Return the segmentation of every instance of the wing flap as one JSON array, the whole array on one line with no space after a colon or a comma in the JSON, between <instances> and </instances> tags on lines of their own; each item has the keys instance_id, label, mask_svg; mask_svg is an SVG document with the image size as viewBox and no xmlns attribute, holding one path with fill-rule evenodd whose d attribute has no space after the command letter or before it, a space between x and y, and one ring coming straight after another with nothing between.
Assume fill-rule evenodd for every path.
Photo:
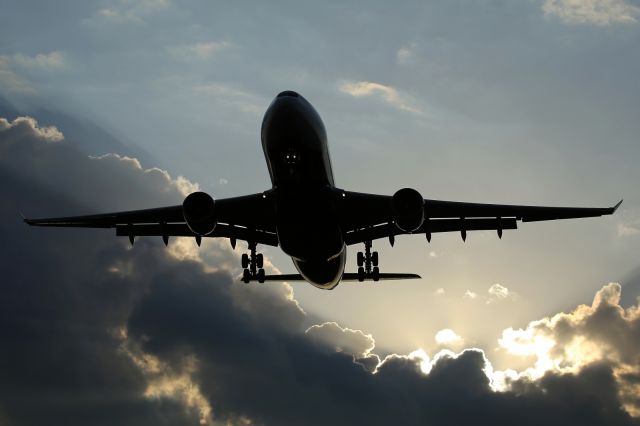
<instances>
[{"instance_id":1,"label":"wing flap","mask_svg":"<svg viewBox=\"0 0 640 426\"><path fill-rule=\"evenodd\" d=\"M421 234L463 231L504 230L517 229L517 222L515 218L487 219L468 219L432 219L426 220L420 228L411 234ZM345 238L345 244L350 245L392 236L408 234L402 231L393 223L389 223L368 228L347 232Z\"/></svg>"},{"instance_id":2,"label":"wing flap","mask_svg":"<svg viewBox=\"0 0 640 426\"><path fill-rule=\"evenodd\" d=\"M154 224L141 224L139 225L116 225L116 236L123 236L131 237L144 236L166 236L197 237L186 224L166 224L162 225ZM212 233L203 237L208 238L214 238L218 237L235 239L254 242L260 244L274 246L278 246L278 240L277 235L273 233L225 224L218 224Z\"/></svg>"}]
</instances>

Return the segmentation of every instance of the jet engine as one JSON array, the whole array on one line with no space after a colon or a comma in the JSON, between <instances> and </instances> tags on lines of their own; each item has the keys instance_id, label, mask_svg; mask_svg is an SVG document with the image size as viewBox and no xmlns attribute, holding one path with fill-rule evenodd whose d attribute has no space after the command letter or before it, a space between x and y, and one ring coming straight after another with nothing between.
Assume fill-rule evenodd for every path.
<instances>
[{"instance_id":1,"label":"jet engine","mask_svg":"<svg viewBox=\"0 0 640 426\"><path fill-rule=\"evenodd\" d=\"M202 236L210 234L215 228L217 223L215 213L215 201L210 195L204 192L193 192L186 197L183 203L183 215L186 222L191 231L198 235Z\"/></svg>"},{"instance_id":2,"label":"jet engine","mask_svg":"<svg viewBox=\"0 0 640 426\"><path fill-rule=\"evenodd\" d=\"M421 194L413 188L404 188L397 191L392 198L392 206L393 218L397 227L402 231L411 233L419 229L424 221L425 214L424 207L424 200Z\"/></svg>"}]
</instances>

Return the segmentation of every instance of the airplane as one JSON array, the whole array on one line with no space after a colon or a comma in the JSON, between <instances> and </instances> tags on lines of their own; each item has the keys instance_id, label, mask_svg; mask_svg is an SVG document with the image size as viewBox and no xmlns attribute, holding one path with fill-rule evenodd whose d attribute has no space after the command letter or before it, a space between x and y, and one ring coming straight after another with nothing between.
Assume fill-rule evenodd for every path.
<instances>
[{"instance_id":1,"label":"airplane","mask_svg":"<svg viewBox=\"0 0 640 426\"><path fill-rule=\"evenodd\" d=\"M27 224L36 226L114 228L117 236L127 236L132 246L137 236L161 236L166 246L170 236L193 237L199 246L203 238L228 238L234 250L238 239L246 241L249 252L241 255L242 282L289 281L305 281L320 289L333 289L342 281L376 281L420 278L418 274L380 272L378 251L371 251L373 240L387 238L393 247L396 235L423 234L430 243L433 233L460 232L463 242L469 231L494 230L501 239L504 230L517 229L517 221L528 222L613 215L622 202L607 208L556 207L484 204L426 199L414 188L401 188L391 196L348 191L335 186L324 123L314 108L301 94L288 90L278 94L265 112L261 129L261 142L271 180L271 188L261 193L215 200L211 195L200 191L189 194L180 205L148 209L82 216L35 219L23 218ZM291 258L298 274L265 275L263 254L257 252L257 244L278 247ZM356 261L358 268L356 273L345 272L347 246L364 243L364 251L357 252Z\"/></svg>"}]
</instances>

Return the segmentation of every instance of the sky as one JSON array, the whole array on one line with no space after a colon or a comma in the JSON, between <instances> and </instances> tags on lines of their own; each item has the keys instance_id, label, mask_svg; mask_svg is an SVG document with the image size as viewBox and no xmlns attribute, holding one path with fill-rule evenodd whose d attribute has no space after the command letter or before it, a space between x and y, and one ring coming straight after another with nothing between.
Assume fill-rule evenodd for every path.
<instances>
[{"instance_id":1,"label":"sky","mask_svg":"<svg viewBox=\"0 0 640 426\"><path fill-rule=\"evenodd\" d=\"M373 2L236 2L222 5L204 1L128 0L48 3L0 0L0 242L3 246L0 308L0 424L284 424L315 423L500 424L637 424L640 413L640 301L640 172L636 164L640 156L640 3L634 0L568 0ZM221 198L263 191L271 186L258 137L262 116L275 94L286 89L299 91L314 105L325 122L337 186L348 190L390 194L403 187L414 187L426 198L479 202L609 207L624 197L620 210L612 217L525 224L498 239L494 232L470 232L465 243L458 234L398 237L394 249L384 240L374 242L384 272L416 272L424 278L413 282L345 284L324 292L303 283L246 286L237 282L243 243L233 251L227 241L205 241L199 250L192 240L173 240L166 249L160 240L139 238L133 248L107 230L34 229L21 225L19 211L31 216L74 215L178 204L196 188ZM289 258L271 247L263 248L271 271L295 272ZM356 247L349 247L347 270L354 272Z\"/></svg>"}]
</instances>

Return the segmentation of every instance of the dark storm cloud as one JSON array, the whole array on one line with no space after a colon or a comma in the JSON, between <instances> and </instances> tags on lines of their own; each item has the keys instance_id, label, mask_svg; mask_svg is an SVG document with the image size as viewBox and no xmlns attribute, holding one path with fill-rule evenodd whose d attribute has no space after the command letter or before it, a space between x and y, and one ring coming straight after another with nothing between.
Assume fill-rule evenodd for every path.
<instances>
[{"instance_id":1,"label":"dark storm cloud","mask_svg":"<svg viewBox=\"0 0 640 426\"><path fill-rule=\"evenodd\" d=\"M192 424L181 405L171 399L153 404L141 397L146 385L145 379L130 361L118 353L118 344L111 332L125 321L137 294L145 289L145 281L107 272L113 265L135 263L150 265L158 259L153 244L141 244L128 255L122 242L100 232L68 233L46 230L35 232L20 222L19 209L34 213L65 213L97 207L98 198L114 199L117 193L134 183L120 178L114 163L102 180L111 179L110 189L91 178L92 165L96 163L63 142L52 128L48 133L37 127L33 120L20 119L10 122L0 121L0 193L3 201L0 205L0 243L2 247L2 295L0 299L0 338L2 345L0 356L0 410L4 424L13 425L50 423L55 424ZM89 198L74 197L74 193L85 191L95 183L102 193ZM133 189L150 176L141 175ZM172 264L168 257L163 264ZM139 196L149 197L140 191ZM166 258L162 251L157 254Z\"/></svg>"},{"instance_id":2,"label":"dark storm cloud","mask_svg":"<svg viewBox=\"0 0 640 426\"><path fill-rule=\"evenodd\" d=\"M115 156L89 158L63 140L54 129L43 130L31 119L0 121L0 242L3 248L0 267L4 273L0 303L0 420L8 424L192 424L217 421L274 425L299 424L569 424L636 424L621 407L618 384L608 363L588 365L576 374L546 374L540 381L515 381L512 392L494 392L486 372L488 364L481 350L467 350L456 356L441 356L427 375L422 372L419 358L397 355L386 358L372 375L357 359L369 355L374 339L358 331L325 324L305 332L305 314L295 301L288 286L244 286L236 282L229 269L220 266L236 259L225 245L205 244L202 257L180 255L177 242L167 250L156 240L140 239L133 249L107 231L44 229L29 228L19 222L18 207L32 214L66 214L177 203L194 184L173 178L158 169L144 170L136 160Z\"/></svg>"},{"instance_id":3,"label":"dark storm cloud","mask_svg":"<svg viewBox=\"0 0 640 426\"><path fill-rule=\"evenodd\" d=\"M399 356L388 358L373 375L354 364L352 356L345 352L333 352L312 345L298 333L270 328L268 323L250 320L231 307L218 287L204 284L194 285L196 276L188 276L166 283L159 283L140 303L130 318L129 330L134 338L143 342L142 349L163 359L179 360L187 354L195 354L199 362L198 382L204 394L209 396L214 415L233 418L241 413L259 424L395 424L399 422L406 424L634 424L622 409L617 396L618 388L610 367L606 365L588 367L576 375L547 375L537 382L517 381L512 392L498 393L491 390L489 380L485 373L486 361L481 351L467 350L456 358L442 357L427 376L422 374L416 360Z\"/></svg>"}]
</instances>

